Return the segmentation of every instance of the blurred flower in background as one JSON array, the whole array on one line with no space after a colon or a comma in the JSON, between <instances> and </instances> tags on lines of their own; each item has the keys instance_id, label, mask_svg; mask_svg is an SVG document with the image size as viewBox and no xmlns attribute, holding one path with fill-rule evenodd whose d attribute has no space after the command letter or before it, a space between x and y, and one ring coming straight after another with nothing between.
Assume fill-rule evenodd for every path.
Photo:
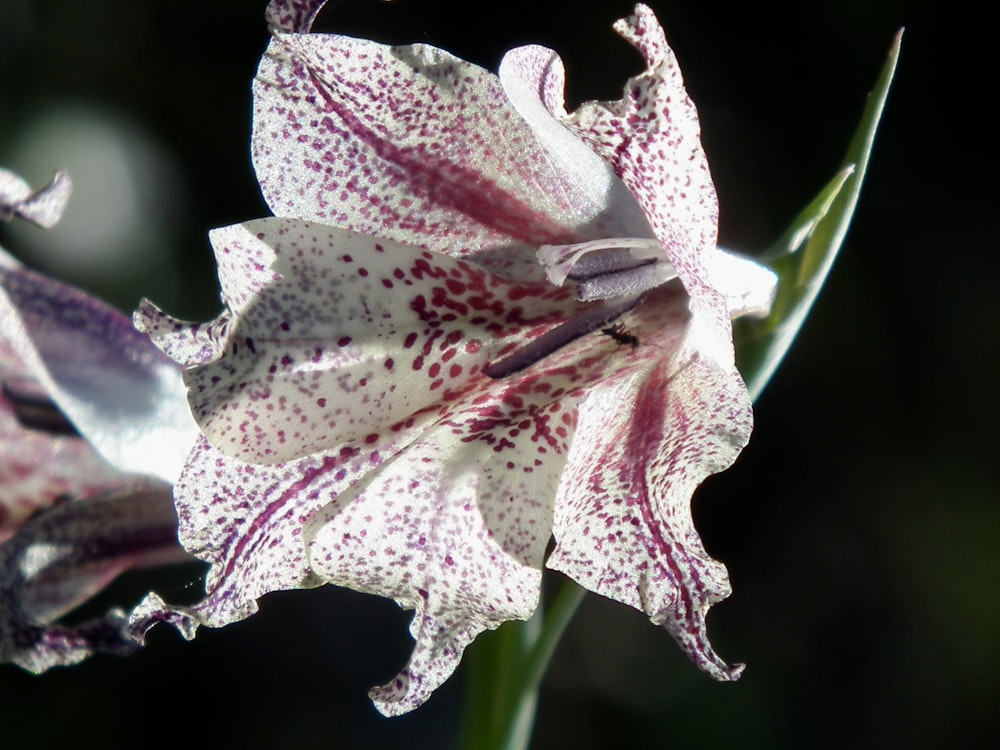
<instances>
[{"instance_id":1,"label":"blurred flower in background","mask_svg":"<svg viewBox=\"0 0 1000 750\"><path fill-rule=\"evenodd\" d=\"M129 569L187 561L177 542L171 484L195 435L178 369L155 350L122 313L78 290L26 269L0 248L0 662L11 661L35 672L79 661L94 651L129 652L136 647L123 630L124 613L118 608L69 626L59 620ZM44 227L57 222L69 197L71 183L61 171L45 189L33 192L15 174L0 169L0 218L22 217Z\"/></svg>"},{"instance_id":2,"label":"blurred flower in background","mask_svg":"<svg viewBox=\"0 0 1000 750\"><path fill-rule=\"evenodd\" d=\"M92 287L113 279L116 284L132 285L154 276L165 286L179 282L170 262L171 239L179 208L180 179L162 146L138 123L96 103L63 101L37 110L22 122L0 151L0 159L15 164L23 175L42 175L54 162L62 165L73 176L76 192L58 226L43 235L24 225L10 227L11 240L34 264Z\"/></svg>"}]
</instances>

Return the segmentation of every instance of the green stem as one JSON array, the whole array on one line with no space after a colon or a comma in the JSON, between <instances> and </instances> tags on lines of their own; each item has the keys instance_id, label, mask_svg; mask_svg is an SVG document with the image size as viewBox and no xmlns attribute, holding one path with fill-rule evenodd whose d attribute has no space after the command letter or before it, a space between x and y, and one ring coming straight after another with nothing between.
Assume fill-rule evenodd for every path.
<instances>
[{"instance_id":1,"label":"green stem","mask_svg":"<svg viewBox=\"0 0 1000 750\"><path fill-rule=\"evenodd\" d=\"M481 635L466 652L466 704L463 728L458 747L470 750L526 750L530 742L541 681L559 641L586 592L574 583L567 580L548 610L539 609L528 622L508 622L496 631Z\"/></svg>"}]
</instances>

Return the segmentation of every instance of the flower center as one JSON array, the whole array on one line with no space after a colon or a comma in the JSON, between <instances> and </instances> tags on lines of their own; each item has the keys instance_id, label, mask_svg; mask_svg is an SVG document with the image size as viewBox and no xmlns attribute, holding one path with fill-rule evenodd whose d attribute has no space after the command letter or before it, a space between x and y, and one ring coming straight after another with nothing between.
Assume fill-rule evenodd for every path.
<instances>
[{"instance_id":1,"label":"flower center","mask_svg":"<svg viewBox=\"0 0 1000 750\"><path fill-rule=\"evenodd\" d=\"M566 245L545 245L538 250L538 258L551 282L561 286L568 279L577 283L577 296L580 301L597 303L566 322L548 331L502 360L490 364L483 370L487 376L497 379L515 374L586 334L602 329L640 304L646 292L678 277L676 271L666 257L658 240L642 238L608 238Z\"/></svg>"}]
</instances>

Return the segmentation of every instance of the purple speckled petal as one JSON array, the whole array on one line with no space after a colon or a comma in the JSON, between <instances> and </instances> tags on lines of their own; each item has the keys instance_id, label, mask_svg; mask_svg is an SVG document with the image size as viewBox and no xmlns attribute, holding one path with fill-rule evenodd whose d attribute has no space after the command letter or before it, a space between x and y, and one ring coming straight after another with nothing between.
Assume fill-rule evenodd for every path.
<instances>
[{"instance_id":1,"label":"purple speckled petal","mask_svg":"<svg viewBox=\"0 0 1000 750\"><path fill-rule=\"evenodd\" d=\"M202 442L176 489L182 541L192 553L213 563L207 580L208 596L194 608L170 607L153 596L132 613L132 627L138 640L157 622L169 622L191 639L198 625L221 626L254 613L258 596L273 590L310 587L328 582L391 597L404 607L418 610L410 629L417 643L411 660L405 671L388 685L372 690L377 707L389 716L416 708L454 669L466 644L479 632L508 619L528 617L536 605L542 558L551 526L551 504L539 499L553 497L573 422L557 402L535 411L474 413L444 421L386 464L373 466L369 455L349 451L310 457L281 465L250 465L235 460ZM367 472L369 477L349 488L350 483Z\"/></svg>"},{"instance_id":2,"label":"purple speckled petal","mask_svg":"<svg viewBox=\"0 0 1000 750\"><path fill-rule=\"evenodd\" d=\"M191 638L199 624L217 628L252 615L257 609L256 599L270 591L315 587L323 582L310 571L302 532L309 519L361 473L371 470L370 456L345 451L331 456L309 456L282 464L264 465L244 463L219 451L202 438L190 455L184 472L173 489L179 520L178 539L189 553L211 564L206 580L206 597L193 608L168 608L158 597L149 599L132 614L132 631L139 641L156 622L169 622Z\"/></svg>"},{"instance_id":3,"label":"purple speckled petal","mask_svg":"<svg viewBox=\"0 0 1000 750\"><path fill-rule=\"evenodd\" d=\"M613 102L586 102L562 121L608 163L633 194L692 298L715 295L703 266L705 255L715 252L718 226L718 201L701 140L697 111L685 88L680 68L652 11L640 3L632 17L618 21L613 28L641 52L649 68L627 82L623 98Z\"/></svg>"},{"instance_id":4,"label":"purple speckled petal","mask_svg":"<svg viewBox=\"0 0 1000 750\"><path fill-rule=\"evenodd\" d=\"M669 355L641 370L624 373L594 388L579 409L578 433L557 496L554 533L558 544L546 564L569 575L588 589L644 611L654 623L665 627L699 666L717 679L736 679L742 669L728 666L714 654L705 631L705 616L710 606L728 596L730 587L724 566L708 557L693 525L690 509L692 493L705 478L730 466L749 439L752 421L749 394L735 369L719 369L717 363L698 354L697 325L686 328L674 327L670 344L662 337L658 340Z\"/></svg>"},{"instance_id":5,"label":"purple speckled petal","mask_svg":"<svg viewBox=\"0 0 1000 750\"><path fill-rule=\"evenodd\" d=\"M30 373L75 426L105 458L121 470L173 480L194 440L196 427L190 415L178 366L154 348L147 337L133 329L128 319L118 311L72 287L25 269L0 266L0 337L4 338Z\"/></svg>"},{"instance_id":6,"label":"purple speckled petal","mask_svg":"<svg viewBox=\"0 0 1000 750\"><path fill-rule=\"evenodd\" d=\"M185 372L193 411L207 439L223 451L244 461L276 463L360 440L375 443L379 434L398 430L410 416L430 406L455 400L474 385L486 363L510 347L515 336L561 324L580 307L571 291L542 284L510 284L469 262L311 222L278 218L260 220L215 231L212 236L220 262L220 280L230 310L209 327L157 322L153 338L179 359L190 364L199 353L215 353L217 357Z\"/></svg>"},{"instance_id":7,"label":"purple speckled petal","mask_svg":"<svg viewBox=\"0 0 1000 750\"><path fill-rule=\"evenodd\" d=\"M416 612L411 629L417 645L409 664L396 679L371 693L380 711L394 716L417 707L454 669L466 644L478 633L506 620L528 617L536 604L542 556L552 527L552 504L576 422L575 405L595 384L672 359L687 329L686 296L677 288L660 290L623 320L643 340L636 348L622 347L611 337L595 333L574 342L515 377L496 380L478 376L471 388L429 406L384 431L343 443L336 449L277 464L252 464L239 461L202 440L176 486L181 541L192 554L211 563L205 600L193 608L170 607L153 597L132 615L138 639L156 622L170 622L190 638L198 625L221 626L254 613L257 598L272 590L309 587L328 582L391 597ZM437 256L435 266L461 268L467 264ZM288 220L269 220L264 226L293 223Z\"/></svg>"},{"instance_id":8,"label":"purple speckled petal","mask_svg":"<svg viewBox=\"0 0 1000 750\"><path fill-rule=\"evenodd\" d=\"M757 314L769 307L774 289L774 275L749 263L739 269L731 257L716 249L718 202L702 143L696 108L685 90L679 66L651 9L639 4L633 17L616 22L615 29L642 52L648 70L628 81L622 100L607 102L586 102L570 115L566 113L563 95L563 68L560 60L552 51L536 46L518 48L505 55L500 74L511 100L555 158L563 152L567 159L601 158L634 196L668 259L683 282L698 313L700 327L717 361L725 367L732 360L729 315ZM551 275L564 273L573 248L546 248L542 258ZM591 157L579 156L581 149L561 135L566 128L584 142Z\"/></svg>"},{"instance_id":9,"label":"purple speckled petal","mask_svg":"<svg viewBox=\"0 0 1000 750\"><path fill-rule=\"evenodd\" d=\"M274 33L305 33L309 32L315 19L327 0L271 0L266 8L265 17L268 28Z\"/></svg>"},{"instance_id":10,"label":"purple speckled petal","mask_svg":"<svg viewBox=\"0 0 1000 750\"><path fill-rule=\"evenodd\" d=\"M586 162L600 169L598 177L551 159L507 99L496 75L435 48L422 45L395 48L364 40L334 35L278 34L261 62L255 86L253 160L265 199L275 215L306 218L389 239L411 243L459 257L471 257L514 279L541 278L533 253L539 244L557 244L634 231L606 195L590 186L592 179L607 184L607 169L599 160Z\"/></svg>"},{"instance_id":11,"label":"purple speckled petal","mask_svg":"<svg viewBox=\"0 0 1000 750\"><path fill-rule=\"evenodd\" d=\"M478 407L442 420L372 476L341 496L314 519L307 534L313 571L329 582L393 598L403 608L416 610L410 629L416 645L407 667L390 683L370 691L377 708L386 715L397 715L415 709L456 669L463 651L477 634L512 619L527 619L534 610L539 596L542 562L552 523L552 504L573 427L572 399L544 404L544 395L526 393L523 402L508 398L489 408L487 420Z\"/></svg>"},{"instance_id":12,"label":"purple speckled petal","mask_svg":"<svg viewBox=\"0 0 1000 750\"><path fill-rule=\"evenodd\" d=\"M0 546L0 662L13 662L35 673L57 666L77 663L94 652L128 653L136 647L126 634L124 614L113 609L102 618L71 626L53 624L56 619L89 598L125 570L189 560L176 543L176 520L169 486L159 482L139 481L109 493L80 500L68 501L30 519L13 537Z\"/></svg>"},{"instance_id":13,"label":"purple speckled petal","mask_svg":"<svg viewBox=\"0 0 1000 750\"><path fill-rule=\"evenodd\" d=\"M401 428L371 443L366 440L282 464L247 464L201 442L175 488L180 521L180 540L191 553L213 564L206 579L208 596L194 608L171 607L151 598L133 613L132 626L138 639L156 622L169 622L191 638L197 625L221 626L254 613L258 596L273 590L308 587L328 582L392 597L405 607L417 610L411 630L417 643L409 665L394 682L372 691L378 708L388 715L415 709L454 669L466 644L479 632L505 620L528 617L536 604L542 558L551 528L551 504L574 425L573 405L581 392L572 388L600 377L608 363L609 340L595 335L580 350L597 350L581 364L580 352L553 357L554 366L518 380L495 381L487 378L465 398L412 416ZM631 359L621 359L617 366L632 367Z\"/></svg>"}]
</instances>

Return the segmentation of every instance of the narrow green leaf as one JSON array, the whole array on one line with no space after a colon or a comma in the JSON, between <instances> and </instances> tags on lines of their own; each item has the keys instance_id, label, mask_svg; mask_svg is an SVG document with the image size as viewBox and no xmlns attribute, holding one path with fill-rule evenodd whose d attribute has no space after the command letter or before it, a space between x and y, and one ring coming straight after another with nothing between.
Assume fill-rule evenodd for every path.
<instances>
[{"instance_id":1,"label":"narrow green leaf","mask_svg":"<svg viewBox=\"0 0 1000 750\"><path fill-rule=\"evenodd\" d=\"M854 164L849 164L840 171L800 213L781 237L758 258L765 263L771 263L800 249L811 236L821 220L827 216L836 198L855 169Z\"/></svg>"},{"instance_id":2,"label":"narrow green leaf","mask_svg":"<svg viewBox=\"0 0 1000 750\"><path fill-rule=\"evenodd\" d=\"M764 256L780 278L778 292L771 314L763 320L738 320L734 331L738 362L753 399L757 399L785 355L806 318L835 260L853 216L871 155L873 143L896 68L902 36L902 29L895 38L880 76L871 94L843 161L842 170L799 215L782 237ZM803 251L792 254L804 239L806 243Z\"/></svg>"}]
</instances>

